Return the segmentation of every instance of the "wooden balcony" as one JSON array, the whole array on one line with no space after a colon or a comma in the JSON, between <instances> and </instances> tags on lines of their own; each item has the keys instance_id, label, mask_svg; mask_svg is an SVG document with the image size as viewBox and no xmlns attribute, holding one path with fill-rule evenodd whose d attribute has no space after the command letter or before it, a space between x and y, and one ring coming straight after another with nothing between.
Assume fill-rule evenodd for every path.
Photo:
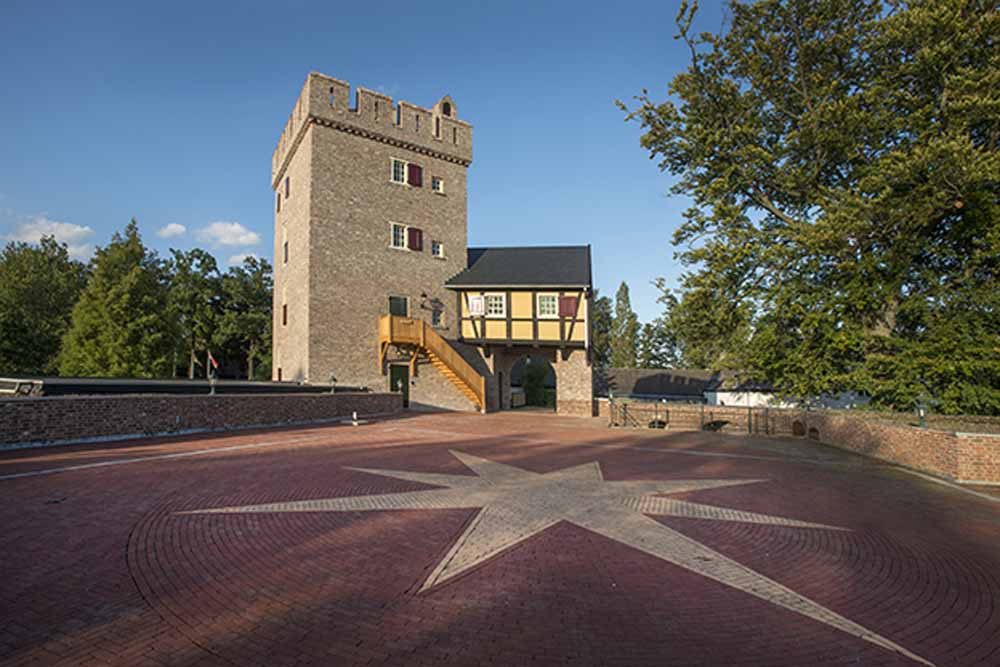
<instances>
[{"instance_id":1,"label":"wooden balcony","mask_svg":"<svg viewBox=\"0 0 1000 667\"><path fill-rule=\"evenodd\" d=\"M379 319L379 364L380 370L384 369L384 362L388 346L393 345L412 348L411 364L411 375L415 375L417 359L421 353L427 356L431 363L481 411L485 411L486 403L485 378L469 364L453 346L436 332L428 323L421 319L387 315Z\"/></svg>"}]
</instances>

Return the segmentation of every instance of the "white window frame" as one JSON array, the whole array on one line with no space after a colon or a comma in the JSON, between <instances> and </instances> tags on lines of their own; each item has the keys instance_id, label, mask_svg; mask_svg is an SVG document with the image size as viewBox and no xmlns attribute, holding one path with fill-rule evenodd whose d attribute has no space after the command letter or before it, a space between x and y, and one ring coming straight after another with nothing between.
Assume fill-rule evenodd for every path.
<instances>
[{"instance_id":1,"label":"white window frame","mask_svg":"<svg viewBox=\"0 0 1000 667\"><path fill-rule=\"evenodd\" d=\"M493 319L506 319L506 293L486 293L484 296L484 314L486 318ZM491 298L500 300L501 308L499 313L490 313L490 304Z\"/></svg>"},{"instance_id":2,"label":"white window frame","mask_svg":"<svg viewBox=\"0 0 1000 667\"><path fill-rule=\"evenodd\" d=\"M437 176L431 176L431 191L437 194L444 195L445 193L445 184L444 179ZM436 183L437 187L434 187Z\"/></svg>"},{"instance_id":3,"label":"white window frame","mask_svg":"<svg viewBox=\"0 0 1000 667\"><path fill-rule=\"evenodd\" d=\"M408 242L408 232L409 226L400 223L390 222L390 242L389 247L396 250L409 251ZM395 240L395 232L397 227L402 229L402 245L396 245Z\"/></svg>"},{"instance_id":4,"label":"white window frame","mask_svg":"<svg viewBox=\"0 0 1000 667\"><path fill-rule=\"evenodd\" d=\"M439 259L445 259L444 245L442 242L431 239L431 253L432 257ZM435 247L438 250L435 253Z\"/></svg>"},{"instance_id":5,"label":"white window frame","mask_svg":"<svg viewBox=\"0 0 1000 667\"><path fill-rule=\"evenodd\" d=\"M559 295L555 293L538 293L536 296L536 312L538 319L559 319ZM554 299L554 309L552 313L547 314L542 312L542 297Z\"/></svg>"},{"instance_id":6,"label":"white window frame","mask_svg":"<svg viewBox=\"0 0 1000 667\"><path fill-rule=\"evenodd\" d=\"M408 171L409 162L400 158L391 157L390 162L390 182L399 185L409 186L408 179ZM397 163L402 164L402 180L396 180L395 175L395 167Z\"/></svg>"},{"instance_id":7,"label":"white window frame","mask_svg":"<svg viewBox=\"0 0 1000 667\"><path fill-rule=\"evenodd\" d=\"M474 294L466 294L467 305L467 309L470 317L483 317L485 314L485 299L482 295ZM477 299L482 299L482 312L475 312L473 305Z\"/></svg>"}]
</instances>

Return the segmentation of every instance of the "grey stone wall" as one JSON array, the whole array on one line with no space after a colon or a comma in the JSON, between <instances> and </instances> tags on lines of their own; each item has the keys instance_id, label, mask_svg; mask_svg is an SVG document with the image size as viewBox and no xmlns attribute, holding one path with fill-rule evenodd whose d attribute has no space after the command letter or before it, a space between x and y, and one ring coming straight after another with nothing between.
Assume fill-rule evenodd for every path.
<instances>
[{"instance_id":1,"label":"grey stone wall","mask_svg":"<svg viewBox=\"0 0 1000 667\"><path fill-rule=\"evenodd\" d=\"M274 269L272 379L279 380L278 372L281 368L282 380L305 381L310 378L308 338L310 329L310 311L308 302L310 269L311 223L312 159L315 128L308 127L302 138L297 151L292 155L271 205L276 205L276 194L281 193L281 210L275 212L275 237L273 261ZM289 246L289 260L285 263L283 253L283 242L287 238ZM288 311L287 325L282 323L282 308L286 304ZM289 178L290 196L286 196L284 177ZM329 377L315 379L325 382Z\"/></svg>"},{"instance_id":2,"label":"grey stone wall","mask_svg":"<svg viewBox=\"0 0 1000 667\"><path fill-rule=\"evenodd\" d=\"M272 159L272 183L283 192L284 177L292 176L292 196L275 219L275 377L280 367L284 378L323 383L335 375L339 383L387 390L389 378L378 365L377 320L388 312L388 296L408 297L411 316L431 321L432 308L442 310L444 321L438 332L450 340L457 337L459 322L455 296L443 284L466 265L466 170L472 155L472 126L441 113L440 103L430 110L403 102L398 108L384 95L358 87L352 100L348 83L313 73L308 78ZM424 359L411 379L411 403L470 411L474 406ZM423 231L423 249L418 252L390 247L392 222L419 228ZM392 157L421 165L423 172L422 188L391 182ZM282 263L283 235L288 233L290 254L288 265ZM444 259L430 255L433 240L444 244ZM431 191L433 177L444 179L444 194ZM283 298L288 300L289 324L281 325ZM409 357L390 353L389 363L409 361Z\"/></svg>"}]
</instances>

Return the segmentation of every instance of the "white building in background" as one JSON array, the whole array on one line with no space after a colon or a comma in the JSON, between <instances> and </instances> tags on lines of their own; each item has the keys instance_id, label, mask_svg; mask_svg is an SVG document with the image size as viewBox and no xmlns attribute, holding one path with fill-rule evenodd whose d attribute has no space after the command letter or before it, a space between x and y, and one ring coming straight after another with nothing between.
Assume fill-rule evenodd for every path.
<instances>
[{"instance_id":1,"label":"white building in background","mask_svg":"<svg viewBox=\"0 0 1000 667\"><path fill-rule=\"evenodd\" d=\"M595 385L598 395L663 400L677 402L700 403L713 406L789 408L804 407L804 401L780 396L771 385L739 380L739 374L729 371L716 372L696 369L612 369L603 370L603 376L596 379ZM809 402L811 407L833 409L847 409L866 406L869 401L868 397L852 392L845 392L837 395L820 397Z\"/></svg>"}]
</instances>

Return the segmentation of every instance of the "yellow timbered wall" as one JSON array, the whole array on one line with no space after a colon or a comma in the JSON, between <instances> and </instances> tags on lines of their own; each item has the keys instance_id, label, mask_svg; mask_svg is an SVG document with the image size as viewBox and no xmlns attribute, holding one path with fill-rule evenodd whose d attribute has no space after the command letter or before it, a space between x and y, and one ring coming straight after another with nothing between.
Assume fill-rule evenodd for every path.
<instances>
[{"instance_id":1,"label":"yellow timbered wall","mask_svg":"<svg viewBox=\"0 0 1000 667\"><path fill-rule=\"evenodd\" d=\"M589 343L588 334L589 291L576 289L521 289L517 290L467 290L458 292L461 317L461 335L464 340L474 341L505 342L585 346ZM501 295L504 303L504 313L480 316L471 316L469 306L469 296ZM574 317L559 317L559 297L576 297L577 308ZM540 296L555 300L556 314L541 314Z\"/></svg>"}]
</instances>

